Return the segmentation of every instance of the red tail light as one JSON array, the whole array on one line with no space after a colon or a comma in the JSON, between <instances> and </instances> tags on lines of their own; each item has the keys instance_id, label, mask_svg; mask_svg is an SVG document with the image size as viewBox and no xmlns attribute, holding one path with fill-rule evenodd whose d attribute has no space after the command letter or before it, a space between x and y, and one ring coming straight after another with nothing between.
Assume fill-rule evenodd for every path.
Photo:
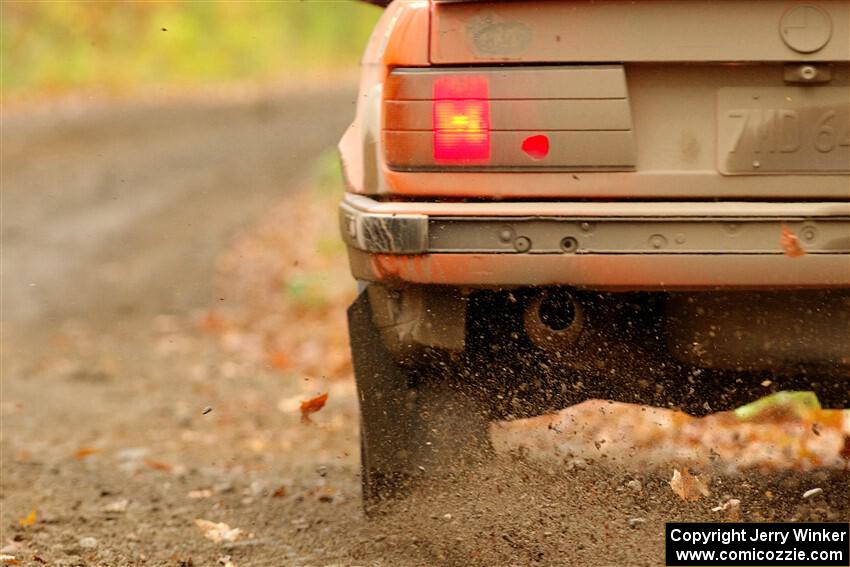
<instances>
[{"instance_id":1,"label":"red tail light","mask_svg":"<svg viewBox=\"0 0 850 567\"><path fill-rule=\"evenodd\" d=\"M434 160L439 163L487 163L490 158L490 114L487 78L478 76L448 76L437 78L433 84L433 114Z\"/></svg>"},{"instance_id":2,"label":"red tail light","mask_svg":"<svg viewBox=\"0 0 850 567\"><path fill-rule=\"evenodd\" d=\"M382 89L381 143L386 166L393 171L585 171L628 171L634 169L635 150L624 70L621 66L579 66L545 67L396 68L390 73Z\"/></svg>"}]
</instances>

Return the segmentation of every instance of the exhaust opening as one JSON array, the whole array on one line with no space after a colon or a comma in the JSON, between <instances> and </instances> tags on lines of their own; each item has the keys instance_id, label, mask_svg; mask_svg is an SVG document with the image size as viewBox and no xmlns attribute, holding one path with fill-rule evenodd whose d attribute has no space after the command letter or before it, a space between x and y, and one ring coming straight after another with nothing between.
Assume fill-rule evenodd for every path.
<instances>
[{"instance_id":1,"label":"exhaust opening","mask_svg":"<svg viewBox=\"0 0 850 567\"><path fill-rule=\"evenodd\" d=\"M572 299L569 295L564 296L559 294L546 294L543 297L538 308L538 315L541 322L552 331L562 331L566 329L575 322L576 316L576 308Z\"/></svg>"},{"instance_id":2,"label":"exhaust opening","mask_svg":"<svg viewBox=\"0 0 850 567\"><path fill-rule=\"evenodd\" d=\"M524 316L524 326L527 333L532 342L539 347L548 350L555 350L564 348L574 344L580 335L584 325L584 313L580 304L569 291L558 291L546 291L533 298L527 306Z\"/></svg>"}]
</instances>

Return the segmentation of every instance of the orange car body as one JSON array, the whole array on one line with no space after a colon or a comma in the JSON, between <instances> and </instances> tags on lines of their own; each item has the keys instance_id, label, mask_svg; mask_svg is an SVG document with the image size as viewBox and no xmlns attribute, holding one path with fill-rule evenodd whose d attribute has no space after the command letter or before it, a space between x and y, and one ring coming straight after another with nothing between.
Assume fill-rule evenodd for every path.
<instances>
[{"instance_id":1,"label":"orange car body","mask_svg":"<svg viewBox=\"0 0 850 567\"><path fill-rule=\"evenodd\" d=\"M349 193L342 205L341 220L355 278L392 284L439 284L474 287L565 285L603 289L830 288L850 286L850 65L850 3L840 0L800 4L777 0L691 0L520 2L440 2L414 0L391 3L377 26L364 56L356 119L339 144ZM444 164L429 154L439 136L434 85L443 77L482 77L488 84L490 159ZM389 217L417 243L413 246L381 245L363 234ZM782 248L782 227L796 235L805 254L792 259ZM535 137L546 139L546 157L522 150ZM530 226L531 221L551 221L548 226Z\"/></svg>"},{"instance_id":2,"label":"orange car body","mask_svg":"<svg viewBox=\"0 0 850 567\"><path fill-rule=\"evenodd\" d=\"M361 293L349 310L349 329L360 404L364 496L375 501L400 479L420 478L487 445L487 421L535 414L593 398L676 406L698 414L732 408L775 390L812 389L826 406L850 407L850 17L847 0L527 0L523 1L395 0L380 19L363 58L356 119L339 143L347 189L339 208L340 228Z\"/></svg>"}]
</instances>

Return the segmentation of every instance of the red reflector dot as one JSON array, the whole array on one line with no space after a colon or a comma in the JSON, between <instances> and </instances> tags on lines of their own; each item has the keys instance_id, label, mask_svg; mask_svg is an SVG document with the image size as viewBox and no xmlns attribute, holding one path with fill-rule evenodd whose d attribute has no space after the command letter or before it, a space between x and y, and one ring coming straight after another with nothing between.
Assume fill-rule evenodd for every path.
<instances>
[{"instance_id":1,"label":"red reflector dot","mask_svg":"<svg viewBox=\"0 0 850 567\"><path fill-rule=\"evenodd\" d=\"M522 150L534 160L542 160L549 154L549 138L545 135L535 135L527 138L522 142Z\"/></svg>"}]
</instances>

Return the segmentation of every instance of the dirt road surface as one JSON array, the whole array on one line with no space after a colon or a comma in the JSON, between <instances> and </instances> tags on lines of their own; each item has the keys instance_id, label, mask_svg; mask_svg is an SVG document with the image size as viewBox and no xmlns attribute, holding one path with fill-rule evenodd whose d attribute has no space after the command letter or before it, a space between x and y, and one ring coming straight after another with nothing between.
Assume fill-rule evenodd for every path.
<instances>
[{"instance_id":1,"label":"dirt road surface","mask_svg":"<svg viewBox=\"0 0 850 567\"><path fill-rule=\"evenodd\" d=\"M717 520L717 502L737 497L744 519L850 520L850 480L844 471L731 476L712 480L713 498L685 503L669 489L669 471L634 470L621 463L576 459L551 466L512 455L420 492L367 522L359 502L357 407L352 381L246 363L238 352L258 347L237 333L218 332L219 322L202 318L209 309L237 301L216 284L216 261L236 236L309 181L312 161L335 142L353 114L353 88L338 88L237 97L96 106L4 116L2 139L2 298L3 322L0 553L24 565L387 565L660 565L665 520ZM298 401L326 391L330 401L309 426L300 422ZM821 487L820 496L802 499L803 491Z\"/></svg>"}]
</instances>

